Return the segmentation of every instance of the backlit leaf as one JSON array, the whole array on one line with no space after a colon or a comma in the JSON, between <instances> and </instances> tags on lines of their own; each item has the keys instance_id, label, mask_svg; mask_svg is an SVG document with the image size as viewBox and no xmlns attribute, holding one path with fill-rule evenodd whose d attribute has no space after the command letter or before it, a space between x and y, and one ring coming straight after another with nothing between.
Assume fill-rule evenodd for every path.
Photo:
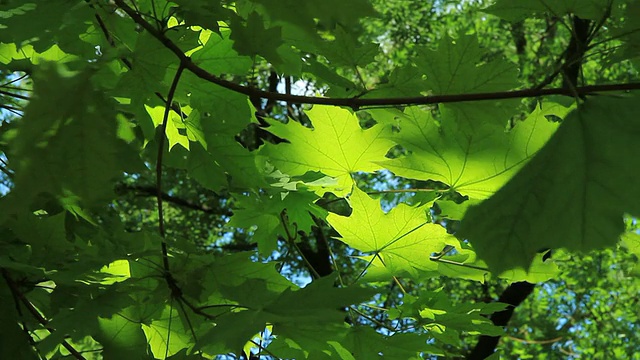
<instances>
[{"instance_id":1,"label":"backlit leaf","mask_svg":"<svg viewBox=\"0 0 640 360\"><path fill-rule=\"evenodd\" d=\"M468 210L463 220L460 235L470 240L480 258L486 261L492 271L498 272L513 268L528 268L537 252L550 248L564 248L576 251L587 251L613 245L624 230L623 214L627 212L637 216L640 212L640 206L636 200L640 197L640 188L636 179L636 169L640 168L640 154L636 145L640 132L638 98L594 97L589 99L567 117L556 133L526 166L490 199ZM618 109L614 114L609 109Z\"/></svg>"},{"instance_id":2,"label":"backlit leaf","mask_svg":"<svg viewBox=\"0 0 640 360\"><path fill-rule=\"evenodd\" d=\"M276 146L268 145L261 150L278 169L290 175L302 175L308 171L319 171L327 175L338 179L338 187L332 191L337 194L345 194L349 192L352 184L351 173L362 171L372 172L381 169L381 165L377 165L373 162L384 157L388 150L393 144L388 140L381 138L383 127L377 126L364 130L358 125L358 119L348 110L323 106L316 106L307 113L313 123L314 129L306 128L297 123L284 124L278 123L273 123L269 131L280 137L287 139L290 143L283 143Z\"/></svg>"},{"instance_id":3,"label":"backlit leaf","mask_svg":"<svg viewBox=\"0 0 640 360\"><path fill-rule=\"evenodd\" d=\"M354 187L353 191L349 198L349 202L354 212L348 217L332 214L327 217L328 222L341 234L340 240L357 250L367 254L371 254L394 274L405 272L416 275L418 270L426 270L433 269L438 266L428 259L430 255L443 249L446 244L453 245L457 242L455 238L447 233L443 227L432 223L426 212L429 210L425 207L413 207L403 204L399 205L385 214L380 207L379 201L373 199L359 189Z\"/></svg>"},{"instance_id":4,"label":"backlit leaf","mask_svg":"<svg viewBox=\"0 0 640 360\"><path fill-rule=\"evenodd\" d=\"M437 180L449 185L451 189L477 199L483 199L489 197L505 183L520 168L527 162L554 132L557 124L549 122L544 116L548 114L562 115L566 111L563 107L553 104L543 104L542 108L538 108L525 120L517 123L515 128L509 134L497 129L491 132L484 132L476 134L466 134L454 131L450 127L440 128L429 113L415 108L410 108L405 111L405 116L400 116L396 126L400 127L400 133L390 132L389 137L413 153L409 155L380 163L397 175L418 180Z\"/></svg>"}]
</instances>

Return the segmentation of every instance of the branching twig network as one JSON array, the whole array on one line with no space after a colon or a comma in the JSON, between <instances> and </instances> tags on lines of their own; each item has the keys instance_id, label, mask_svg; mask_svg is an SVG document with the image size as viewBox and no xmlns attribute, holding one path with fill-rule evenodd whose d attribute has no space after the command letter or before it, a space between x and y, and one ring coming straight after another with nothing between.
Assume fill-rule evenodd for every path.
<instances>
[{"instance_id":1,"label":"branching twig network","mask_svg":"<svg viewBox=\"0 0 640 360\"><path fill-rule=\"evenodd\" d=\"M339 98L332 98L294 95L265 91L241 85L221 78L208 72L193 62L175 43L149 23L137 11L125 4L124 0L114 0L115 4L126 13L139 25L146 30L169 50L174 53L184 67L199 78L218 85L229 90L249 96L271 100L311 104L342 106L358 109L363 107L376 106L421 105L444 103L451 103L490 100L498 100L536 97L553 95L580 96L602 92L640 90L640 83L622 83L602 85L593 85L578 87L574 89L558 88L540 89L536 88L495 92L419 96L415 97L380 98L363 98L359 97Z\"/></svg>"}]
</instances>

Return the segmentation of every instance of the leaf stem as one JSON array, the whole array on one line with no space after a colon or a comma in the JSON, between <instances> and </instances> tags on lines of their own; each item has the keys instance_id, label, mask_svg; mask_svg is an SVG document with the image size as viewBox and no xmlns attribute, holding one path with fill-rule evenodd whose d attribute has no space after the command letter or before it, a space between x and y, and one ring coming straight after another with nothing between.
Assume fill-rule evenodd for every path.
<instances>
[{"instance_id":1,"label":"leaf stem","mask_svg":"<svg viewBox=\"0 0 640 360\"><path fill-rule=\"evenodd\" d=\"M445 264L463 267L469 268L482 271L489 272L489 269L482 267L469 264L462 263L446 259L439 258L435 257L430 257L430 260L436 262L444 263Z\"/></svg>"},{"instance_id":2,"label":"leaf stem","mask_svg":"<svg viewBox=\"0 0 640 360\"><path fill-rule=\"evenodd\" d=\"M308 268L314 277L317 279L321 278L321 277L317 270L313 266L307 258L299 247L295 242L297 236L292 236L289 230L287 223L286 215L284 209L280 214L280 220L283 227L285 231L287 237L287 241L300 255L305 264Z\"/></svg>"},{"instance_id":3,"label":"leaf stem","mask_svg":"<svg viewBox=\"0 0 640 360\"><path fill-rule=\"evenodd\" d=\"M376 195L390 193L402 193L423 192L437 192L439 191L444 192L449 191L445 189L425 188L409 188L407 189L391 189L374 191L366 192L368 195Z\"/></svg>"},{"instance_id":4,"label":"leaf stem","mask_svg":"<svg viewBox=\"0 0 640 360\"><path fill-rule=\"evenodd\" d=\"M407 293L405 289L396 276L393 276L393 279L394 281L398 286L402 293L406 295Z\"/></svg>"}]
</instances>

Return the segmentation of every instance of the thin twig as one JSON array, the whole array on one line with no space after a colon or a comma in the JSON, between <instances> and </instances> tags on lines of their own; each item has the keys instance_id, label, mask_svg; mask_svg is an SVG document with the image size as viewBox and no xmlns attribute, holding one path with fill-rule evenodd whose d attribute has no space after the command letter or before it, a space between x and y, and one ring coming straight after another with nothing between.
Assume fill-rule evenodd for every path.
<instances>
[{"instance_id":1,"label":"thin twig","mask_svg":"<svg viewBox=\"0 0 640 360\"><path fill-rule=\"evenodd\" d=\"M10 180L14 179L13 178L13 172L12 172L6 167L1 164L0 165L0 172L4 173L9 179Z\"/></svg>"},{"instance_id":2,"label":"thin twig","mask_svg":"<svg viewBox=\"0 0 640 360\"><path fill-rule=\"evenodd\" d=\"M166 192L162 192L162 197L164 201L183 207L190 209L199 211L210 214L231 215L230 211L221 210L219 212L203 204L199 204L188 201L188 200L171 195ZM117 189L129 190L137 193L137 196L150 196L157 197L157 190L154 186L134 185L123 184Z\"/></svg>"},{"instance_id":3,"label":"thin twig","mask_svg":"<svg viewBox=\"0 0 640 360\"><path fill-rule=\"evenodd\" d=\"M341 272L338 266L337 261L329 243L326 236L324 234L321 226L322 224L320 219L314 216L313 219L318 229L319 236L315 236L321 238L320 240L324 242L330 257L330 260L337 275L338 280L341 286L345 287L345 283L342 277Z\"/></svg>"},{"instance_id":4,"label":"thin twig","mask_svg":"<svg viewBox=\"0 0 640 360\"><path fill-rule=\"evenodd\" d=\"M171 296L170 304L170 308L168 321L167 328L167 334L165 352L164 359L167 359L169 351L169 346L171 338L171 329L173 317L173 302L174 298L172 297Z\"/></svg>"},{"instance_id":5,"label":"thin twig","mask_svg":"<svg viewBox=\"0 0 640 360\"><path fill-rule=\"evenodd\" d=\"M0 104L0 108L3 108L19 116L20 116L19 112L22 112L23 110L19 108L12 106L4 104Z\"/></svg>"},{"instance_id":6,"label":"thin twig","mask_svg":"<svg viewBox=\"0 0 640 360\"><path fill-rule=\"evenodd\" d=\"M557 342L562 340L564 338L561 336L552 339L540 340L531 340L518 338L511 336L506 336L508 339L527 344L548 344Z\"/></svg>"},{"instance_id":7,"label":"thin twig","mask_svg":"<svg viewBox=\"0 0 640 360\"><path fill-rule=\"evenodd\" d=\"M391 189L374 191L366 192L368 195L374 195L390 193L402 193L423 192L435 192L439 191L444 192L449 191L446 189L424 188L409 188L407 189Z\"/></svg>"},{"instance_id":8,"label":"thin twig","mask_svg":"<svg viewBox=\"0 0 640 360\"><path fill-rule=\"evenodd\" d=\"M11 97L27 101L30 99L28 96L23 95L10 92L3 90L0 89L0 94L10 97Z\"/></svg>"},{"instance_id":9,"label":"thin twig","mask_svg":"<svg viewBox=\"0 0 640 360\"><path fill-rule=\"evenodd\" d=\"M474 265L462 263L446 259L439 258L435 257L430 257L430 260L436 262L444 263L445 264L463 267L469 268L482 271L489 272L489 269L482 267Z\"/></svg>"},{"instance_id":10,"label":"thin twig","mask_svg":"<svg viewBox=\"0 0 640 360\"><path fill-rule=\"evenodd\" d=\"M285 211L283 210L280 214L280 220L283 227L285 231L287 238L287 242L298 252L306 266L307 266L312 275L317 279L321 278L321 277L317 270L313 266L307 258L299 247L295 242L296 236L291 234L288 226Z\"/></svg>"},{"instance_id":11,"label":"thin twig","mask_svg":"<svg viewBox=\"0 0 640 360\"><path fill-rule=\"evenodd\" d=\"M368 315L363 312L352 306L353 307L349 307L349 308L360 316L370 321L379 327L381 327L393 333L397 332L397 330L390 326Z\"/></svg>"},{"instance_id":12,"label":"thin twig","mask_svg":"<svg viewBox=\"0 0 640 360\"><path fill-rule=\"evenodd\" d=\"M17 285L9 275L9 273L4 269L1 270L4 279L11 291L13 296L17 297L22 303L30 314L46 329L52 334L56 330L48 326L49 321L44 317L26 297L20 290ZM79 360L86 360L84 356L76 349L69 343L65 340L61 340L61 345L75 358Z\"/></svg>"},{"instance_id":13,"label":"thin twig","mask_svg":"<svg viewBox=\"0 0 640 360\"><path fill-rule=\"evenodd\" d=\"M24 74L20 76L5 83L0 85L0 87L8 87L6 86L14 83L20 81L28 76L28 74Z\"/></svg>"},{"instance_id":14,"label":"thin twig","mask_svg":"<svg viewBox=\"0 0 640 360\"><path fill-rule=\"evenodd\" d=\"M279 360L280 358L273 353L261 344L256 343L253 339L250 340L250 342L257 346L263 351L274 358Z\"/></svg>"},{"instance_id":15,"label":"thin twig","mask_svg":"<svg viewBox=\"0 0 640 360\"><path fill-rule=\"evenodd\" d=\"M164 147L166 134L165 134L174 95L181 76L185 67L181 64L178 68L175 75L168 94L162 123L159 128L158 152L156 166L156 186L157 194L158 220L158 227L160 235L163 239L162 244L162 251L164 270L168 273L170 269L169 267L167 247L165 238L166 236L163 212L162 175L162 164L164 151Z\"/></svg>"}]
</instances>

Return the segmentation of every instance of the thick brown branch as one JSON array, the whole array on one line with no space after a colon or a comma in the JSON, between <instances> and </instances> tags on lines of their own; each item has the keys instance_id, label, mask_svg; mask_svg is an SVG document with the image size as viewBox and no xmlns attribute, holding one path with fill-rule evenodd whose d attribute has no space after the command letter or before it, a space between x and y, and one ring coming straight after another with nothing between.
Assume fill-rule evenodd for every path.
<instances>
[{"instance_id":1,"label":"thick brown branch","mask_svg":"<svg viewBox=\"0 0 640 360\"><path fill-rule=\"evenodd\" d=\"M265 91L240 85L223 79L210 73L196 65L176 44L146 21L132 8L126 5L123 0L114 0L114 2L138 24L146 30L167 48L175 54L185 68L200 78L225 88L254 98L258 97L270 100L299 103L329 105L350 107L355 109L373 106L416 105L463 102L489 100L495 100L538 97L551 95L582 96L600 92L635 90L640 90L640 83L632 83L584 86L573 89L560 88L540 89L527 89L485 93L474 93L391 98L362 98L358 97L346 98L330 98L294 95Z\"/></svg>"},{"instance_id":2,"label":"thick brown branch","mask_svg":"<svg viewBox=\"0 0 640 360\"><path fill-rule=\"evenodd\" d=\"M491 320L495 326L505 327L508 323L516 307L522 303L533 291L535 284L524 282L518 282L510 284L497 301L511 305L507 309L493 314ZM492 336L482 335L475 347L467 357L468 360L484 359L493 354L501 336Z\"/></svg>"},{"instance_id":3,"label":"thick brown branch","mask_svg":"<svg viewBox=\"0 0 640 360\"><path fill-rule=\"evenodd\" d=\"M570 89L577 87L582 67L583 58L588 47L589 34L592 21L572 16L573 26L573 35L567 48L565 56L563 84L563 88Z\"/></svg>"}]
</instances>

